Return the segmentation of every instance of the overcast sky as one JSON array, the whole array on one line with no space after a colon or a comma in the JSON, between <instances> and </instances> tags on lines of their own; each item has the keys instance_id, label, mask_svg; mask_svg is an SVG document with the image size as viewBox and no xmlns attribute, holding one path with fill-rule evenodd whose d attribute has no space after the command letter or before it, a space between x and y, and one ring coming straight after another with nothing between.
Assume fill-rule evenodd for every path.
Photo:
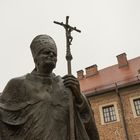
<instances>
[{"instance_id":1,"label":"overcast sky","mask_svg":"<svg viewBox=\"0 0 140 140\"><path fill-rule=\"evenodd\" d=\"M65 41L65 30L60 26L53 23L54 20L61 22L65 22L66 16L70 16L69 22L71 26L75 26L83 32L79 33L72 31L73 40L71 48L72 53L73 57L72 64L72 70L74 75L76 75L76 71L83 69L83 70L90 65L97 64L99 70L106 67L113 65L117 63L116 55L126 52L128 60L139 56L140 52L140 0L0 0L0 68L0 91L2 91L6 84L11 78L21 76L32 71L34 65L30 50L30 44L32 40L36 35L41 34L47 34L53 37L56 42L58 49L58 62L54 73L64 76L67 72L67 67L65 57L65 52L66 48Z\"/></svg>"}]
</instances>

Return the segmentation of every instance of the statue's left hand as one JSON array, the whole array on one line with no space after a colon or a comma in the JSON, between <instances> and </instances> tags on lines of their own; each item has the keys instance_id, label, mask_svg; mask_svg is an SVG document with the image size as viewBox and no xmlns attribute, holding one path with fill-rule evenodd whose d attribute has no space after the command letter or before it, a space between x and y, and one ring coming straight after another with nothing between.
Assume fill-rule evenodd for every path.
<instances>
[{"instance_id":1,"label":"statue's left hand","mask_svg":"<svg viewBox=\"0 0 140 140\"><path fill-rule=\"evenodd\" d=\"M81 97L80 86L79 82L76 77L75 77L72 75L66 75L63 77L64 81L63 82L65 86L66 87L70 89L72 91L73 95L75 98L77 102L81 102L82 101Z\"/></svg>"}]
</instances>

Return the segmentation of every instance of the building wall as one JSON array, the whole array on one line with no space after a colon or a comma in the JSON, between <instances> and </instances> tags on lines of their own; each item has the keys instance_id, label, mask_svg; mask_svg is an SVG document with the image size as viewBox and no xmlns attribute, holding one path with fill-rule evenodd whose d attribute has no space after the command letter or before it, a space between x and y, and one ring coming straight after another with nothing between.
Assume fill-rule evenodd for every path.
<instances>
[{"instance_id":1,"label":"building wall","mask_svg":"<svg viewBox=\"0 0 140 140\"><path fill-rule=\"evenodd\" d=\"M133 86L126 88L120 89L119 91L119 95L120 93L123 104L123 108L124 110L121 109L121 106L119 98L115 90L114 91L99 95L95 96L89 98L93 111L94 109L94 114L97 127L99 132L100 138L100 140L126 140L126 135L124 127L122 111L124 111L125 120L128 133L129 140L140 140L140 117L134 117L134 113L135 111L133 106L132 108L133 98L137 98L140 97L140 85L136 85L138 86ZM108 105L114 105L115 109L116 117L117 115L117 120L113 122L105 123L104 122L102 111L102 107L103 107Z\"/></svg>"},{"instance_id":2,"label":"building wall","mask_svg":"<svg viewBox=\"0 0 140 140\"><path fill-rule=\"evenodd\" d=\"M120 90L120 93L123 101L123 105L125 117L127 127L128 131L128 135L130 139L131 140L140 140L140 116L137 116L133 113L135 113L135 109L133 101L132 103L133 99L135 99L140 98L140 85L135 85L137 86L134 86Z\"/></svg>"}]
</instances>

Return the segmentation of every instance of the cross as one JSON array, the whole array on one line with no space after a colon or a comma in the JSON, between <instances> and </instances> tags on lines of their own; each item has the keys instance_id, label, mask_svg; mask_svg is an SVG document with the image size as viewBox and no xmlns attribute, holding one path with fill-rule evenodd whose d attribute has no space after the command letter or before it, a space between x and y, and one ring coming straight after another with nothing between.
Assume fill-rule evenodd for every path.
<instances>
[{"instance_id":1,"label":"cross","mask_svg":"<svg viewBox=\"0 0 140 140\"><path fill-rule=\"evenodd\" d=\"M68 70L68 74L72 74L71 69L71 61L73 58L71 54L70 48L71 42L72 44L73 37L71 36L71 32L74 30L80 33L82 31L79 30L75 27L73 27L68 24L69 16L66 16L66 23L65 24L62 22L61 22L54 21L54 23L60 25L64 27L66 32L66 57Z\"/></svg>"}]
</instances>

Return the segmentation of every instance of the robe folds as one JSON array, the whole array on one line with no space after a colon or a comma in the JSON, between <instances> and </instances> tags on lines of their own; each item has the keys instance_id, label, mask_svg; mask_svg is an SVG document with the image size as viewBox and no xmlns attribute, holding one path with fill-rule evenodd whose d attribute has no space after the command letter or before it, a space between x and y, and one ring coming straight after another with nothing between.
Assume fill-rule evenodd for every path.
<instances>
[{"instance_id":1,"label":"robe folds","mask_svg":"<svg viewBox=\"0 0 140 140\"><path fill-rule=\"evenodd\" d=\"M24 76L12 79L8 83L5 88L0 97L0 140L69 140L70 134L70 117L69 113L70 97L71 91L64 86L62 78L53 74L51 78L49 77L43 77L39 75L33 74L35 73L31 73ZM82 96L83 101L82 104L77 104L79 103L74 102L74 126L75 140L99 140L98 134L91 109L89 104L86 98Z\"/></svg>"}]
</instances>

